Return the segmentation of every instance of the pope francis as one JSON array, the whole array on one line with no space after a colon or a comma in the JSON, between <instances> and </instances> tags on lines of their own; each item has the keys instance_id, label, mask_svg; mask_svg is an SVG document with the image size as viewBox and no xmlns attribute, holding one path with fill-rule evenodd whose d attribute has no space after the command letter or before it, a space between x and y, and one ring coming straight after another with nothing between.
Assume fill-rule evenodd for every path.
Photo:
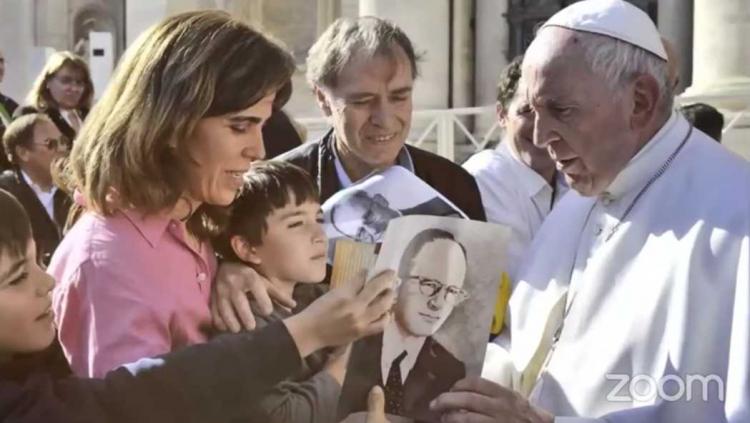
<instances>
[{"instance_id":1,"label":"pope francis","mask_svg":"<svg viewBox=\"0 0 750 423\"><path fill-rule=\"evenodd\" d=\"M523 67L526 95L535 113L534 144L547 148L573 190L549 216L535 238L510 301L510 349L490 345L483 379L463 380L431 405L443 414L443 422L637 422L670 423L695 422L750 422L750 165L710 139L674 111L665 53L658 31L645 13L621 0L585 0L563 9L544 24L526 53Z\"/></svg>"}]
</instances>

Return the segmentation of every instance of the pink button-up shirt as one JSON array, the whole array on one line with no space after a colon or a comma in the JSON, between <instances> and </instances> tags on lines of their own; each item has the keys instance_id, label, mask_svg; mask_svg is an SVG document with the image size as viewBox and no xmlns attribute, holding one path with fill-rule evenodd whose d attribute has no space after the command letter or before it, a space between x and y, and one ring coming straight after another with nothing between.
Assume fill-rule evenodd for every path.
<instances>
[{"instance_id":1,"label":"pink button-up shirt","mask_svg":"<svg viewBox=\"0 0 750 423\"><path fill-rule=\"evenodd\" d=\"M211 248L204 242L199 252L192 249L184 238L184 223L161 216L144 217L132 210L107 217L92 213L85 213L65 237L55 252L48 270L60 284L53 291L53 304L59 336L64 352L75 374L84 377L100 377L116 367L142 358L163 354L183 346L206 341L211 322L209 303L210 290L217 264Z\"/></svg>"}]
</instances>

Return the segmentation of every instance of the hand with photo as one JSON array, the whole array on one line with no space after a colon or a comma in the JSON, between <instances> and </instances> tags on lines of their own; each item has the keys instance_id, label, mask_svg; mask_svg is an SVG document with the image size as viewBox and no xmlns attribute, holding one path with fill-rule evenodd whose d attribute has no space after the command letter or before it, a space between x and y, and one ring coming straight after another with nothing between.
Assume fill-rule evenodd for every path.
<instances>
[{"instance_id":1,"label":"hand with photo","mask_svg":"<svg viewBox=\"0 0 750 423\"><path fill-rule=\"evenodd\" d=\"M480 378L466 378L457 382L450 391L439 396L429 405L432 410L441 414L441 423L554 423L554 416L532 405L518 393L484 379Z\"/></svg>"},{"instance_id":2,"label":"hand with photo","mask_svg":"<svg viewBox=\"0 0 750 423\"><path fill-rule=\"evenodd\" d=\"M366 283L359 293L353 283L330 291L316 300L301 312L284 321L301 353L306 354L328 346L341 346L361 338L381 332L390 319L390 310L395 299L394 286L396 278L394 271L386 271L379 274Z\"/></svg>"},{"instance_id":3,"label":"hand with photo","mask_svg":"<svg viewBox=\"0 0 750 423\"><path fill-rule=\"evenodd\" d=\"M225 262L220 265L211 297L211 312L214 326L219 330L224 331L238 332L243 329L250 330L255 328L255 318L249 302L248 295L256 302L258 311L264 315L270 314L273 310L273 301L285 307L294 308L297 304L292 298L285 294L276 286L249 266L244 264L231 262Z\"/></svg>"}]
</instances>

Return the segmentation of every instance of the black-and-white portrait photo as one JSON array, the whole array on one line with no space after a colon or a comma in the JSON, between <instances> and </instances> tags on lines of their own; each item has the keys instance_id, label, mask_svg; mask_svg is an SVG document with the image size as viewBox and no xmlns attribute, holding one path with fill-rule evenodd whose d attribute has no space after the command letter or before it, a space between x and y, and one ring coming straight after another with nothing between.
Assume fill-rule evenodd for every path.
<instances>
[{"instance_id":1,"label":"black-and-white portrait photo","mask_svg":"<svg viewBox=\"0 0 750 423\"><path fill-rule=\"evenodd\" d=\"M388 228L378 260L371 273L393 268L400 281L397 289L398 299L392 311L392 319L382 333L358 341L353 346L339 407L339 418L365 410L367 393L374 384L384 387L386 413L421 421L433 421L428 404L442 392L446 392L460 379L480 372L499 280L503 270L507 228L481 222L426 216L411 216L394 219Z\"/></svg>"},{"instance_id":2,"label":"black-and-white portrait photo","mask_svg":"<svg viewBox=\"0 0 750 423\"><path fill-rule=\"evenodd\" d=\"M466 218L465 214L444 197L412 173L399 166L394 166L379 173L373 175L361 182L339 192L323 204L326 231L329 241L344 238L367 243L380 243L390 220L401 216L414 215L425 215Z\"/></svg>"}]
</instances>

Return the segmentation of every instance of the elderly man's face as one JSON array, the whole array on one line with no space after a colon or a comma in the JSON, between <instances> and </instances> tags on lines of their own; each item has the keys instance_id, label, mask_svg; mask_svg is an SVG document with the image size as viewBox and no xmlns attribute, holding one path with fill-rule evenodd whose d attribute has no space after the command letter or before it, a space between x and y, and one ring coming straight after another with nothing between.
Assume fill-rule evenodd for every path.
<instances>
[{"instance_id":1,"label":"elderly man's face","mask_svg":"<svg viewBox=\"0 0 750 423\"><path fill-rule=\"evenodd\" d=\"M401 283L396 307L395 318L401 329L411 336L430 336L437 332L449 316L456 305L465 299L467 295L463 288L466 271L466 261L463 251L457 242L447 239L437 239L423 245L413 258L409 273Z\"/></svg>"},{"instance_id":2,"label":"elderly man's face","mask_svg":"<svg viewBox=\"0 0 750 423\"><path fill-rule=\"evenodd\" d=\"M523 66L527 97L536 115L535 122L534 142L536 146L547 148L558 169L563 172L570 186L584 196L601 195L638 149L638 136L631 128L630 113L634 106L633 97L627 88L613 92L600 77L587 68L575 32L560 28L550 27L542 30L527 51Z\"/></svg>"},{"instance_id":3,"label":"elderly man's face","mask_svg":"<svg viewBox=\"0 0 750 423\"><path fill-rule=\"evenodd\" d=\"M391 219L401 216L399 212L390 208L387 201L381 197L377 199L371 197L365 192L360 195L352 195L345 201L334 206L331 212L331 220L335 229L343 235L358 242L373 243L381 242L388 223Z\"/></svg>"},{"instance_id":4,"label":"elderly man's face","mask_svg":"<svg viewBox=\"0 0 750 423\"><path fill-rule=\"evenodd\" d=\"M355 173L351 176L358 178L375 169L382 169L393 164L407 137L411 125L413 76L409 59L400 46L393 46L390 55L379 54L373 57L368 57L363 54L355 55L338 75L335 87L316 87L317 98L325 114L331 117L336 137L336 147L347 171Z\"/></svg>"}]
</instances>

